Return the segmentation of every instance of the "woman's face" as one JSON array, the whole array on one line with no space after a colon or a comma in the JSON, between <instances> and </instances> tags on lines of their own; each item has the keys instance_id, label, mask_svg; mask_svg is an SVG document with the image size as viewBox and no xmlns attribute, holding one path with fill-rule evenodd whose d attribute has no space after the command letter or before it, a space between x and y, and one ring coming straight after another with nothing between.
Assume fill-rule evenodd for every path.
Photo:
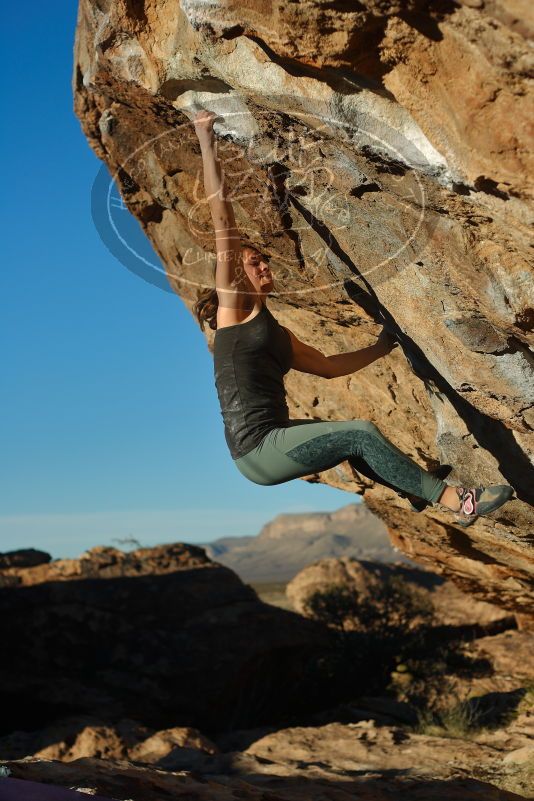
<instances>
[{"instance_id":1,"label":"woman's face","mask_svg":"<svg viewBox=\"0 0 534 801\"><path fill-rule=\"evenodd\" d=\"M262 295L268 295L274 288L274 280L269 265L269 259L257 251L248 247L242 249L243 264L245 271L256 293Z\"/></svg>"}]
</instances>

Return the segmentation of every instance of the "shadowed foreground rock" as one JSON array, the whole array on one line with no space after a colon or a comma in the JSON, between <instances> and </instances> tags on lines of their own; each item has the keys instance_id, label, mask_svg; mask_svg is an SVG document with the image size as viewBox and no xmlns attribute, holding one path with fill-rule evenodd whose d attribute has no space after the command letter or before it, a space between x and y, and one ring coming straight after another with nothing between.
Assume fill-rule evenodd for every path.
<instances>
[{"instance_id":1,"label":"shadowed foreground rock","mask_svg":"<svg viewBox=\"0 0 534 801\"><path fill-rule=\"evenodd\" d=\"M385 321L402 346L358 373L330 381L291 371L286 379L291 416L329 420L371 419L395 444L427 468L444 462L454 466L450 481L470 484L509 483L518 497L465 532L454 523L451 514L433 507L418 517L391 491L344 464L307 480L325 482L351 492L365 492L370 508L382 517L396 545L417 560L431 562L479 598L525 614L532 608L532 533L534 526L534 275L529 225L532 221L531 68L532 4L529 0L470 2L364 2L242 3L226 0L149 3L80 0L73 80L75 109L91 147L109 168L125 203L110 202L109 179L102 173L93 191L93 214L104 243L139 277L165 289L155 257L148 258L125 225L126 209L136 217L167 272L171 284L190 309L200 287L213 286L215 243L211 218L203 189L200 149L190 121L192 101L219 114L215 129L240 232L270 255L277 290L268 300L280 322L328 355L371 345ZM213 331L207 330L207 346L212 349Z\"/></svg>"},{"instance_id":2,"label":"shadowed foreground rock","mask_svg":"<svg viewBox=\"0 0 534 801\"><path fill-rule=\"evenodd\" d=\"M111 548L95 548L80 559L6 570L11 585L0 590L1 603L17 598L9 614L3 614L4 640L15 657L22 646L34 668L15 677L2 665L2 686L18 687L11 730L0 738L0 761L11 773L0 781L0 800L72 801L65 788L115 801L151 801L168 796L186 801L405 801L515 801L523 798L533 774L528 765L534 755L534 719L531 690L534 669L529 658L534 634L510 628L514 619L482 602L466 612L456 588L447 589L441 578L404 566L362 563L346 558L324 560L303 570L292 582L291 594L297 606L308 591L336 579L371 595L385 576L396 572L442 596L437 632L441 638L446 627L465 630L455 646L456 686L450 685L448 673L439 674L440 698L449 686L451 710L460 698L469 697L472 710L486 709L485 725L473 725L463 717L440 727L434 722L416 730L417 708L394 697L368 695L354 659L350 661L352 690L338 706L329 707L329 690L341 683L341 673L334 670L326 684L316 684L317 698L306 697L302 657L314 660L326 631L297 616L263 605L230 571L208 561L201 548L176 544L124 553ZM111 643L104 610L113 609L113 644L127 654L129 625L136 624L139 657L135 669L125 669L121 661L95 671L87 628L98 634L100 648L105 654ZM41 699L58 696L67 681L72 688L81 674L90 704L107 693L107 705L100 700L100 714L60 716L61 706L47 707ZM228 720L239 726L250 685L257 688L272 717L269 725L231 729ZM204 707L208 699L224 722L211 737L183 720L186 713L211 723ZM238 697L231 694L224 659L232 659L235 672L245 681L244 660L256 674ZM198 654L202 646L214 648L211 621L227 641L196 665L197 676L189 673L188 651ZM161 639L179 637L185 653L176 650L173 675L162 670ZM51 720L33 730L23 721L22 689L30 701ZM286 715L293 705L292 693L303 704L298 725L274 721L274 714ZM173 719L163 729L134 717L132 711L144 716L149 708L153 719ZM46 660L38 624L44 620L52 648ZM158 634L148 659L141 646L147 641L147 625ZM476 668L467 669L460 656L466 650L476 659ZM81 672L77 652L84 653L92 678ZM424 638L430 658L436 640L429 629ZM245 711L253 717L263 710L253 706ZM171 582L166 589L157 583L163 576ZM150 682L156 677L159 683L159 697ZM10 630L4 623L12 615L16 621ZM3 720L6 724L7 698L3 699ZM35 597L34 592L46 588L48 595ZM214 696L223 687L227 694L215 700ZM38 620L32 629L29 609ZM271 673L282 665L284 676ZM250 702L257 705L257 694L251 693ZM382 666L371 661L373 672ZM32 652L30 638L38 640ZM115 673L113 686L106 678Z\"/></svg>"},{"instance_id":3,"label":"shadowed foreground rock","mask_svg":"<svg viewBox=\"0 0 534 801\"><path fill-rule=\"evenodd\" d=\"M3 734L15 729L34 729L60 716L85 714L133 718L156 728L185 725L207 730L257 724L311 701L302 688L302 672L328 641L326 629L293 613L264 604L231 570L210 561L201 548L178 543L124 553L113 548L95 547L78 559L67 559L31 567L6 569L0 577L0 640L9 659L1 659L0 674Z\"/></svg>"}]
</instances>

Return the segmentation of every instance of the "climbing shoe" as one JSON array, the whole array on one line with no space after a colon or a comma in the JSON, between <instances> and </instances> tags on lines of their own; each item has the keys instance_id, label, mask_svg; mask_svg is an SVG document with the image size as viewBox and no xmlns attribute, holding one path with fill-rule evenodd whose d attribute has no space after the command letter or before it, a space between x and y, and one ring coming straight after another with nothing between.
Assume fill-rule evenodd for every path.
<instances>
[{"instance_id":1,"label":"climbing shoe","mask_svg":"<svg viewBox=\"0 0 534 801\"><path fill-rule=\"evenodd\" d=\"M430 502L422 498L415 498L417 497L401 491L397 491L399 496L405 498L413 497L415 499L409 502L411 510L417 512L421 512L428 506ZM452 470L452 466L446 464L444 465L440 465L436 468L427 471L428 472L443 480L447 477Z\"/></svg>"},{"instance_id":2,"label":"climbing shoe","mask_svg":"<svg viewBox=\"0 0 534 801\"><path fill-rule=\"evenodd\" d=\"M508 485L492 485L488 487L476 487L472 488L462 487L455 487L458 496L461 504L460 509L456 514L455 520L460 525L464 527L471 525L479 516L484 516L489 514L497 509L506 502L512 498L514 491L512 487Z\"/></svg>"}]
</instances>

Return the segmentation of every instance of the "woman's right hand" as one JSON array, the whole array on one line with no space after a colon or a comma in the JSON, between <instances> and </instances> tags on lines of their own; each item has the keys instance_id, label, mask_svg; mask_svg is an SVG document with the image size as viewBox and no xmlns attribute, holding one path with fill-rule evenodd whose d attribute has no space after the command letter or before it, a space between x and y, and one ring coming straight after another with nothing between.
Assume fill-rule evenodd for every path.
<instances>
[{"instance_id":1,"label":"woman's right hand","mask_svg":"<svg viewBox=\"0 0 534 801\"><path fill-rule=\"evenodd\" d=\"M383 328L379 335L375 344L379 347L380 351L385 355L389 353L396 347L398 347L399 343L395 337L384 328Z\"/></svg>"},{"instance_id":2,"label":"woman's right hand","mask_svg":"<svg viewBox=\"0 0 534 801\"><path fill-rule=\"evenodd\" d=\"M208 110L201 110L196 112L195 116L193 117L193 121L198 138L209 136L213 133L213 126L214 120L219 116L215 113Z\"/></svg>"}]
</instances>

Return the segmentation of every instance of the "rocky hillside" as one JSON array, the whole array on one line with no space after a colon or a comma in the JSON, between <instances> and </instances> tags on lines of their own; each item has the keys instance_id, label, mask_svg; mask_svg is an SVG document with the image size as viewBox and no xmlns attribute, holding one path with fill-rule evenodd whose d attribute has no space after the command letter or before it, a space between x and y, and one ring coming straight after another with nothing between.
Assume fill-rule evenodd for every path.
<instances>
[{"instance_id":1,"label":"rocky hillside","mask_svg":"<svg viewBox=\"0 0 534 801\"><path fill-rule=\"evenodd\" d=\"M278 289L269 302L277 317L301 338L330 354L369 346L385 321L402 346L357 374L329 381L293 371L286 378L291 416L331 420L363 418L373 420L390 439L422 465L452 464L451 480L458 483L510 483L518 498L464 532L449 513L433 507L417 517L395 493L343 465L307 480L324 481L349 492L363 492L371 510L384 520L393 542L409 556L442 572L479 597L525 614L532 612L532 536L534 517L534 273L529 225L532 221L531 68L532 4L526 0L413 0L342 2L319 0L239 4L233 1L80 0L73 80L75 109L91 147L108 166L128 210L136 217L165 268L172 286L190 308L200 287L213 285L214 235L203 188L200 150L190 119L199 105L219 113L215 128L241 233L270 255ZM93 210L100 232L118 228L106 181L93 192ZM149 282L158 283L159 268L133 256L130 248L125 265ZM117 253L118 238L107 245Z\"/></svg>"},{"instance_id":2,"label":"rocky hillside","mask_svg":"<svg viewBox=\"0 0 534 801\"><path fill-rule=\"evenodd\" d=\"M334 512L280 514L264 526L257 536L243 537L225 537L203 545L209 557L232 569L244 582L285 582L292 578L306 565L326 557L347 556L381 562L409 561L392 547L384 524L362 503L348 505Z\"/></svg>"}]
</instances>

